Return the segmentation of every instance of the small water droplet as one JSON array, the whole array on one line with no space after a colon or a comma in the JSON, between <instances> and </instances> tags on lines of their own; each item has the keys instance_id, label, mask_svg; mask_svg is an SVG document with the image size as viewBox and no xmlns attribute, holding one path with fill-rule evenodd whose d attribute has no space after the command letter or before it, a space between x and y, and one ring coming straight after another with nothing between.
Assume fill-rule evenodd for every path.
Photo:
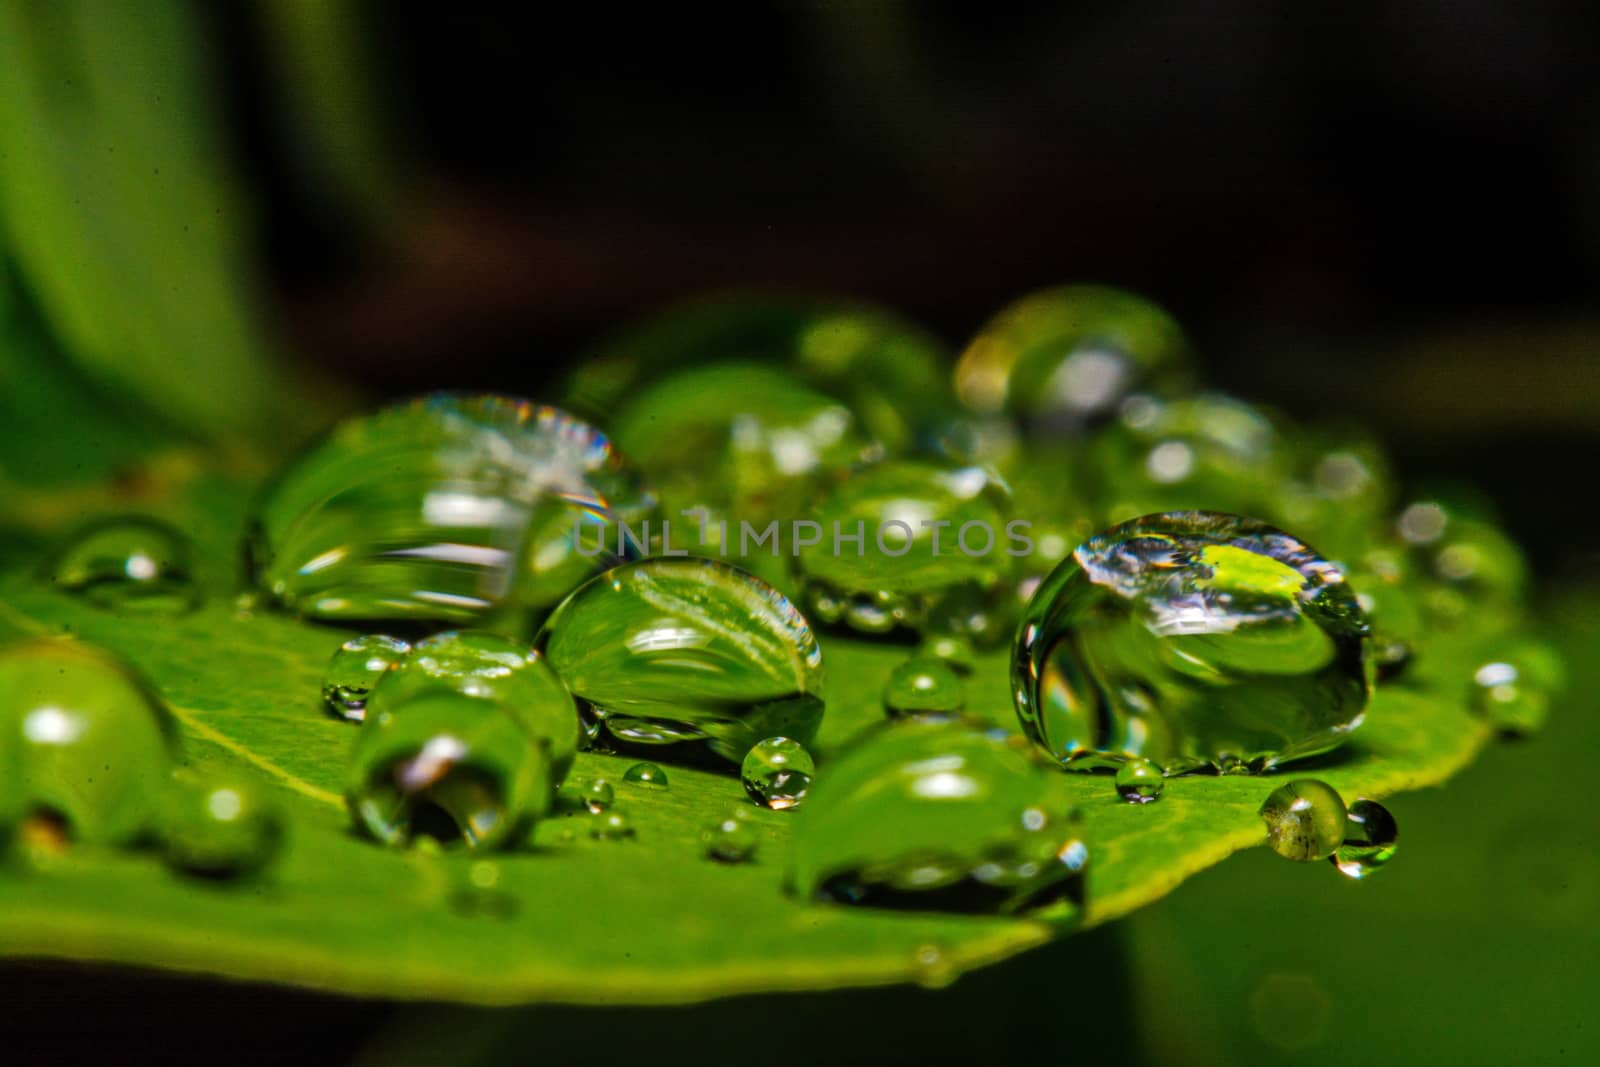
<instances>
[{"instance_id":1,"label":"small water droplet","mask_svg":"<svg viewBox=\"0 0 1600 1067\"><path fill-rule=\"evenodd\" d=\"M890 718L925 712L948 713L962 710L965 705L964 685L954 668L939 660L917 657L898 665L891 673L886 683L882 698L884 707Z\"/></svg>"},{"instance_id":2,"label":"small water droplet","mask_svg":"<svg viewBox=\"0 0 1600 1067\"><path fill-rule=\"evenodd\" d=\"M1289 535L1253 520L1208 511L1146 516L1090 538L1042 583L1021 620L1013 666L1013 692L1023 729L1051 755L1076 769L1091 769L1095 754L1156 759L1169 775L1208 766L1256 773L1290 760L1327 751L1343 743L1360 721L1371 689L1366 664L1367 624L1340 570Z\"/></svg>"},{"instance_id":3,"label":"small water droplet","mask_svg":"<svg viewBox=\"0 0 1600 1067\"><path fill-rule=\"evenodd\" d=\"M175 780L164 803L158 831L163 859L173 869L186 874L217 879L245 878L259 873L279 855L285 839L286 818L272 799L243 781L185 775Z\"/></svg>"},{"instance_id":4,"label":"small water droplet","mask_svg":"<svg viewBox=\"0 0 1600 1067\"><path fill-rule=\"evenodd\" d=\"M649 762L639 762L628 767L624 773L623 778L625 782L642 784L662 788L667 788L669 783L667 773L659 765Z\"/></svg>"},{"instance_id":5,"label":"small water droplet","mask_svg":"<svg viewBox=\"0 0 1600 1067\"><path fill-rule=\"evenodd\" d=\"M706 857L725 863L743 863L753 857L759 845L759 835L757 829L744 809L735 809L708 826L701 834Z\"/></svg>"},{"instance_id":6,"label":"small water droplet","mask_svg":"<svg viewBox=\"0 0 1600 1067\"><path fill-rule=\"evenodd\" d=\"M190 544L184 535L166 523L147 518L123 517L97 523L74 534L52 563L51 572L56 587L106 609L125 613L172 616L187 613L197 607L201 595L193 576Z\"/></svg>"},{"instance_id":7,"label":"small water droplet","mask_svg":"<svg viewBox=\"0 0 1600 1067\"><path fill-rule=\"evenodd\" d=\"M607 781L603 779L593 779L584 785L581 792L583 804L591 814L597 814L611 807L615 800L615 791L613 786Z\"/></svg>"},{"instance_id":8,"label":"small water droplet","mask_svg":"<svg viewBox=\"0 0 1600 1067\"><path fill-rule=\"evenodd\" d=\"M1146 804L1159 799L1163 792L1165 783L1161 768L1151 760L1137 758L1129 760L1116 770L1115 787L1118 794L1125 801L1136 804Z\"/></svg>"},{"instance_id":9,"label":"small water droplet","mask_svg":"<svg viewBox=\"0 0 1600 1067\"><path fill-rule=\"evenodd\" d=\"M1382 804L1363 798L1349 805L1344 839L1330 860L1342 874L1358 880L1367 877L1390 861L1397 851L1398 827L1391 813Z\"/></svg>"},{"instance_id":10,"label":"small water droplet","mask_svg":"<svg viewBox=\"0 0 1600 1067\"><path fill-rule=\"evenodd\" d=\"M913 954L913 967L915 980L919 986L928 989L940 989L948 987L959 977L959 973L948 953L940 944L927 943L917 947Z\"/></svg>"},{"instance_id":11,"label":"small water droplet","mask_svg":"<svg viewBox=\"0 0 1600 1067\"><path fill-rule=\"evenodd\" d=\"M962 636L943 634L931 634L920 645L917 652L918 658L928 658L943 662L959 674L965 675L971 673L975 665L975 654L970 641Z\"/></svg>"},{"instance_id":12,"label":"small water droplet","mask_svg":"<svg viewBox=\"0 0 1600 1067\"><path fill-rule=\"evenodd\" d=\"M667 754L676 746L704 747L731 761L738 761L753 743L771 735L811 739L822 719L822 656L805 618L777 591L755 577L719 561L685 557L651 559L613 569L576 591L546 622L536 642L611 745Z\"/></svg>"},{"instance_id":13,"label":"small water droplet","mask_svg":"<svg viewBox=\"0 0 1600 1067\"><path fill-rule=\"evenodd\" d=\"M605 810L589 816L589 835L598 840L617 840L632 839L637 835L631 820L624 813L614 810Z\"/></svg>"},{"instance_id":14,"label":"small water droplet","mask_svg":"<svg viewBox=\"0 0 1600 1067\"><path fill-rule=\"evenodd\" d=\"M178 730L152 689L128 665L105 651L65 638L43 638L14 644L0 651L0 773L14 775L13 801L23 818L39 813L62 826L67 837L76 842L120 844L135 843L150 831L178 753Z\"/></svg>"},{"instance_id":15,"label":"small water droplet","mask_svg":"<svg viewBox=\"0 0 1600 1067\"><path fill-rule=\"evenodd\" d=\"M1554 649L1541 643L1525 642L1507 651L1502 657L1481 665L1474 673L1473 707L1505 738L1525 738L1538 732L1547 720L1552 699L1564 685L1564 665Z\"/></svg>"},{"instance_id":16,"label":"small water droplet","mask_svg":"<svg viewBox=\"0 0 1600 1067\"><path fill-rule=\"evenodd\" d=\"M801 804L806 796L815 773L815 765L811 756L799 742L786 737L770 737L753 746L746 755L741 765L741 779L748 795L759 805L774 810L788 810Z\"/></svg>"},{"instance_id":17,"label":"small water droplet","mask_svg":"<svg viewBox=\"0 0 1600 1067\"><path fill-rule=\"evenodd\" d=\"M917 716L881 723L835 759L795 820L788 884L798 896L859 905L984 913L1018 913L1063 904L1082 906L1088 854L1065 778L1024 740L980 723L956 717Z\"/></svg>"},{"instance_id":18,"label":"small water droplet","mask_svg":"<svg viewBox=\"0 0 1600 1067\"><path fill-rule=\"evenodd\" d=\"M372 634L355 637L345 642L333 655L324 673L322 696L325 708L336 717L357 722L364 718L367 699L371 690L386 671L405 658L410 651L409 643L387 635Z\"/></svg>"},{"instance_id":19,"label":"small water droplet","mask_svg":"<svg viewBox=\"0 0 1600 1067\"><path fill-rule=\"evenodd\" d=\"M449 904L452 911L463 918L486 918L503 921L513 918L521 908L517 897L502 887L503 873L499 864L488 860L475 860L467 868L460 885L450 893Z\"/></svg>"},{"instance_id":20,"label":"small water droplet","mask_svg":"<svg viewBox=\"0 0 1600 1067\"><path fill-rule=\"evenodd\" d=\"M1261 806L1260 813L1267 825L1269 846L1279 855L1298 862L1316 861L1331 856L1345 840L1347 829L1346 807L1339 795L1332 787L1317 779L1296 779L1276 788Z\"/></svg>"}]
</instances>

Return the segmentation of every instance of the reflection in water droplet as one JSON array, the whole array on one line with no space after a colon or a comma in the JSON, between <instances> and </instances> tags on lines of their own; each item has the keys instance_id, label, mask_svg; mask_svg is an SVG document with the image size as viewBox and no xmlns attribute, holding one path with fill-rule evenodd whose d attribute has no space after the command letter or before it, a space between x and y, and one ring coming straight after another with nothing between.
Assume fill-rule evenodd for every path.
<instances>
[{"instance_id":1,"label":"reflection in water droplet","mask_svg":"<svg viewBox=\"0 0 1600 1067\"><path fill-rule=\"evenodd\" d=\"M1011 609L1008 581L1012 574L1010 493L1003 483L980 467L951 467L927 462L890 461L856 471L819 500L809 514L824 533L814 544L799 546L795 569L806 608L819 622L873 634L902 630L957 635L982 645L1004 630L1004 612Z\"/></svg>"},{"instance_id":2,"label":"reflection in water droplet","mask_svg":"<svg viewBox=\"0 0 1600 1067\"><path fill-rule=\"evenodd\" d=\"M1145 804L1160 799L1165 786L1162 770L1158 765L1148 759L1136 758L1127 761L1118 768L1115 777L1115 787L1119 796L1128 803Z\"/></svg>"},{"instance_id":3,"label":"reflection in water droplet","mask_svg":"<svg viewBox=\"0 0 1600 1067\"><path fill-rule=\"evenodd\" d=\"M509 397L436 394L348 420L280 473L255 521L249 547L256 584L278 603L296 612L327 619L391 619L470 620L508 600L535 607L551 606L593 572L616 561L600 544L616 550L619 522L638 530L654 508L654 499L635 473L597 430L565 413Z\"/></svg>"},{"instance_id":4,"label":"reflection in water droplet","mask_svg":"<svg viewBox=\"0 0 1600 1067\"><path fill-rule=\"evenodd\" d=\"M1319 860L1332 855L1345 841L1347 829L1347 810L1338 793L1325 783L1315 779L1296 779L1276 788L1261 806L1260 813L1267 825L1268 844L1279 855L1287 859L1303 862Z\"/></svg>"},{"instance_id":5,"label":"reflection in water droplet","mask_svg":"<svg viewBox=\"0 0 1600 1067\"><path fill-rule=\"evenodd\" d=\"M279 855L285 838L286 818L273 800L244 781L229 779L208 779L185 775L175 780L166 795L158 828L163 859L173 869L186 874L217 879L242 878L258 874Z\"/></svg>"},{"instance_id":6,"label":"reflection in water droplet","mask_svg":"<svg viewBox=\"0 0 1600 1067\"><path fill-rule=\"evenodd\" d=\"M52 563L51 574L56 587L103 608L128 614L177 615L192 611L200 602L200 590L194 580L190 544L184 535L165 523L148 518L122 517L100 522L74 533Z\"/></svg>"},{"instance_id":7,"label":"reflection in water droplet","mask_svg":"<svg viewBox=\"0 0 1600 1067\"><path fill-rule=\"evenodd\" d=\"M642 784L662 788L667 788L669 783L668 776L662 767L650 762L640 762L629 766L622 777L625 782Z\"/></svg>"},{"instance_id":8,"label":"reflection in water droplet","mask_svg":"<svg viewBox=\"0 0 1600 1067\"><path fill-rule=\"evenodd\" d=\"M1397 851L1398 827L1391 813L1377 802L1359 798L1349 806L1344 840L1330 859L1336 868L1346 876L1358 880L1367 877L1390 861Z\"/></svg>"},{"instance_id":9,"label":"reflection in water droplet","mask_svg":"<svg viewBox=\"0 0 1600 1067\"><path fill-rule=\"evenodd\" d=\"M1082 905L1088 856L1064 776L1018 737L959 717L918 716L881 723L830 764L795 821L788 884L798 897L864 905L985 913L1024 912L1059 904Z\"/></svg>"},{"instance_id":10,"label":"reflection in water droplet","mask_svg":"<svg viewBox=\"0 0 1600 1067\"><path fill-rule=\"evenodd\" d=\"M903 662L892 671L886 683L882 698L884 707L890 718L925 712L947 713L962 710L965 705L964 687L960 678L952 667L939 660L918 657Z\"/></svg>"},{"instance_id":11,"label":"reflection in water droplet","mask_svg":"<svg viewBox=\"0 0 1600 1067\"><path fill-rule=\"evenodd\" d=\"M324 706L329 713L344 720L359 722L364 718L368 695L381 676L411 652L408 642L382 634L370 634L353 638L345 642L334 654L325 670L322 691Z\"/></svg>"},{"instance_id":12,"label":"reflection in water droplet","mask_svg":"<svg viewBox=\"0 0 1600 1067\"><path fill-rule=\"evenodd\" d=\"M1096 756L1152 758L1171 774L1206 766L1253 772L1334 748L1360 723L1371 686L1366 663L1367 624L1339 569L1287 534L1248 519L1202 511L1143 517L1095 536L1079 548L1039 587L1019 626L1012 678L1018 715L1026 732L1053 756L1070 766L1093 767Z\"/></svg>"},{"instance_id":13,"label":"reflection in water droplet","mask_svg":"<svg viewBox=\"0 0 1600 1067\"><path fill-rule=\"evenodd\" d=\"M111 654L70 639L39 639L13 644L0 651L0 772L15 776L9 788L22 818L37 813L59 826L73 842L129 844L150 832L178 753L178 732L163 704L129 666Z\"/></svg>"},{"instance_id":14,"label":"reflection in water droplet","mask_svg":"<svg viewBox=\"0 0 1600 1067\"><path fill-rule=\"evenodd\" d=\"M496 702L445 690L429 690L382 712L374 707L358 732L347 783L347 798L356 826L386 845L405 846L425 838L469 848L509 847L519 842L534 819L548 811L555 786L549 743L531 733L524 719Z\"/></svg>"},{"instance_id":15,"label":"reflection in water droplet","mask_svg":"<svg viewBox=\"0 0 1600 1067\"><path fill-rule=\"evenodd\" d=\"M622 840L635 838L636 834L633 824L623 813L615 810L605 810L589 816L589 833L591 837L600 840Z\"/></svg>"},{"instance_id":16,"label":"reflection in water droplet","mask_svg":"<svg viewBox=\"0 0 1600 1067\"><path fill-rule=\"evenodd\" d=\"M705 747L729 761L737 761L761 738L782 735L805 741L813 737L822 717L822 656L806 620L781 594L755 577L719 561L690 558L658 558L618 567L583 586L547 620L536 641L592 720L598 720L607 743L670 755L675 746Z\"/></svg>"},{"instance_id":17,"label":"reflection in water droplet","mask_svg":"<svg viewBox=\"0 0 1600 1067\"><path fill-rule=\"evenodd\" d=\"M701 833L706 857L720 862L733 864L745 862L753 857L759 845L759 832L744 809L733 809L726 815L712 823Z\"/></svg>"},{"instance_id":18,"label":"reflection in water droplet","mask_svg":"<svg viewBox=\"0 0 1600 1067\"><path fill-rule=\"evenodd\" d=\"M743 759L741 766L741 779L748 795L759 805L774 810L787 810L802 804L815 774L815 765L811 756L798 741L782 737L771 737L753 746Z\"/></svg>"}]
</instances>

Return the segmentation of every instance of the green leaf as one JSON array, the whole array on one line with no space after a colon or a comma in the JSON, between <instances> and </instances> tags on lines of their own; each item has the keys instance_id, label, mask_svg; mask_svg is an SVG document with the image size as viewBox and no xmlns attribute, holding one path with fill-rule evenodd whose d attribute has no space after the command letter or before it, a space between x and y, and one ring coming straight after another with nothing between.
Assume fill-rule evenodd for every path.
<instances>
[{"instance_id":1,"label":"green leaf","mask_svg":"<svg viewBox=\"0 0 1600 1067\"><path fill-rule=\"evenodd\" d=\"M126 620L60 594L38 581L24 560L0 584L0 637L66 631L124 654L156 682L182 726L189 762L204 769L240 773L275 791L293 820L284 860L262 882L233 886L183 880L147 854L75 849L41 870L0 872L0 953L122 963L205 972L360 994L473 1002L681 1002L722 995L927 980L927 946L935 946L945 975L985 965L1083 927L1108 922L1162 896L1189 875L1265 838L1256 808L1277 779L1177 778L1155 805L1122 804L1105 776L1069 776L1085 812L1092 857L1087 913L1067 922L884 912L796 902L780 889L791 814L752 810L762 839L756 862L725 866L701 858L700 829L744 798L736 776L671 765L669 790L622 781L629 758L583 753L573 775L608 778L638 833L634 841L591 841L579 816L549 818L537 828L533 847L499 857L500 889L516 901L511 918L465 917L451 907L474 857L388 851L352 834L339 792L355 727L324 715L317 704L321 670L348 632L236 607L232 561L250 490L230 478L206 476L156 510L195 535L211 596L201 612L172 621ZM1431 648L1413 688L1383 690L1353 744L1296 771L1325 779L1345 794L1381 795L1440 781L1470 760L1487 733L1463 706L1464 660L1447 648ZM818 744L820 764L881 716L878 694L904 649L824 635L828 709ZM1013 725L1005 654L984 657L968 684L969 704L996 722Z\"/></svg>"}]
</instances>

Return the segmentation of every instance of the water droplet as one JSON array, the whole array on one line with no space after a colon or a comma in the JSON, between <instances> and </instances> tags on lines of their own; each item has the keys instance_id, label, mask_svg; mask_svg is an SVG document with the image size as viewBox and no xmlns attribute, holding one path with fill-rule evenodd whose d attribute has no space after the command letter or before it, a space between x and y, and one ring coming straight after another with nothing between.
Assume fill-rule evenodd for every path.
<instances>
[{"instance_id":1,"label":"water droplet","mask_svg":"<svg viewBox=\"0 0 1600 1067\"><path fill-rule=\"evenodd\" d=\"M797 807L804 801L815 774L814 760L799 741L783 737L770 737L753 746L745 756L741 765L741 779L748 795L759 805L774 810L786 810Z\"/></svg>"},{"instance_id":2,"label":"water droplet","mask_svg":"<svg viewBox=\"0 0 1600 1067\"><path fill-rule=\"evenodd\" d=\"M1563 687L1565 670L1559 654L1547 644L1524 642L1507 651L1505 655L1483 664L1474 672L1474 707L1503 737L1520 738L1537 733L1547 721L1551 700Z\"/></svg>"},{"instance_id":3,"label":"water droplet","mask_svg":"<svg viewBox=\"0 0 1600 1067\"><path fill-rule=\"evenodd\" d=\"M1146 804L1159 799L1164 789L1164 778L1161 768L1150 760L1135 758L1128 761L1118 768L1115 777L1115 787L1118 794L1123 800L1137 804Z\"/></svg>"},{"instance_id":4,"label":"water droplet","mask_svg":"<svg viewBox=\"0 0 1600 1067\"><path fill-rule=\"evenodd\" d=\"M424 838L475 849L517 845L535 819L549 810L555 786L549 742L531 733L526 720L498 702L441 689L428 689L393 707L373 708L359 731L348 777L347 800L357 827L390 846L405 846Z\"/></svg>"},{"instance_id":5,"label":"water droplet","mask_svg":"<svg viewBox=\"0 0 1600 1067\"><path fill-rule=\"evenodd\" d=\"M971 411L986 414L1007 410L1016 413L1035 437L1075 436L1113 410L1134 389L1175 390L1188 380L1188 345L1178 325L1160 308L1130 293L1098 286L1071 285L1032 292L1002 309L975 336L960 357L954 373L957 396Z\"/></svg>"},{"instance_id":6,"label":"water droplet","mask_svg":"<svg viewBox=\"0 0 1600 1067\"><path fill-rule=\"evenodd\" d=\"M584 585L549 618L536 643L582 704L585 714L601 723L608 742L624 746L644 746L665 753L681 743L705 747L731 761L738 761L758 739L780 735L807 741L815 734L822 714L822 655L805 619L779 592L749 574L721 562L694 558L662 558L621 566Z\"/></svg>"},{"instance_id":7,"label":"water droplet","mask_svg":"<svg viewBox=\"0 0 1600 1067\"><path fill-rule=\"evenodd\" d=\"M1396 522L1396 533L1407 546L1412 591L1429 625L1453 628L1492 629L1516 617L1512 609L1521 604L1528 584L1528 566L1515 542L1492 523L1435 501L1424 501L1407 506Z\"/></svg>"},{"instance_id":8,"label":"water droplet","mask_svg":"<svg viewBox=\"0 0 1600 1067\"><path fill-rule=\"evenodd\" d=\"M1347 830L1347 810L1338 793L1327 784L1315 779L1296 779L1276 788L1261 806L1260 813L1267 825L1269 846L1278 854L1288 859L1303 862L1319 860L1332 855L1344 842Z\"/></svg>"},{"instance_id":9,"label":"water droplet","mask_svg":"<svg viewBox=\"0 0 1600 1067\"><path fill-rule=\"evenodd\" d=\"M886 683L882 699L886 712L892 717L928 712L952 712L962 710L965 704L964 686L954 668L939 660L918 657L905 661L892 671Z\"/></svg>"},{"instance_id":10,"label":"water droplet","mask_svg":"<svg viewBox=\"0 0 1600 1067\"><path fill-rule=\"evenodd\" d=\"M735 809L707 826L701 835L706 857L725 863L735 864L745 862L753 857L759 847L759 832L744 809Z\"/></svg>"},{"instance_id":11,"label":"water droplet","mask_svg":"<svg viewBox=\"0 0 1600 1067\"><path fill-rule=\"evenodd\" d=\"M257 874L278 856L285 838L285 818L272 799L241 780L184 776L175 780L163 805L159 828L162 856L169 866L183 873L212 878L240 878Z\"/></svg>"},{"instance_id":12,"label":"water droplet","mask_svg":"<svg viewBox=\"0 0 1600 1067\"><path fill-rule=\"evenodd\" d=\"M970 641L964 637L941 634L930 634L918 647L917 656L942 662L961 675L970 674L975 666L976 658Z\"/></svg>"},{"instance_id":13,"label":"water droplet","mask_svg":"<svg viewBox=\"0 0 1600 1067\"><path fill-rule=\"evenodd\" d=\"M472 862L466 869L465 875L456 889L451 892L449 902L452 911L463 918L486 918L503 921L513 918L521 908L517 897L502 887L503 873L500 865L492 861L479 859Z\"/></svg>"},{"instance_id":14,"label":"water droplet","mask_svg":"<svg viewBox=\"0 0 1600 1067\"><path fill-rule=\"evenodd\" d=\"M1386 808L1374 801L1362 798L1355 801L1348 808L1344 840L1329 859L1342 874L1355 879L1365 878L1387 863L1397 852L1398 829L1396 821Z\"/></svg>"},{"instance_id":15,"label":"water droplet","mask_svg":"<svg viewBox=\"0 0 1600 1067\"><path fill-rule=\"evenodd\" d=\"M372 688L386 671L405 658L411 652L409 643L387 635L371 634L353 638L345 642L333 655L324 674L322 697L326 709L337 717L357 722L364 718L367 698Z\"/></svg>"},{"instance_id":16,"label":"water droplet","mask_svg":"<svg viewBox=\"0 0 1600 1067\"><path fill-rule=\"evenodd\" d=\"M124 663L107 652L67 639L39 639L12 645L0 652L0 769L15 775L14 797L24 817L38 814L61 825L70 839L90 843L126 844L144 837L150 830L178 752L178 732L169 715L152 690Z\"/></svg>"},{"instance_id":17,"label":"water droplet","mask_svg":"<svg viewBox=\"0 0 1600 1067\"><path fill-rule=\"evenodd\" d=\"M615 800L615 794L614 787L607 781L603 779L593 779L584 785L581 793L583 804L591 814L597 814L611 807Z\"/></svg>"},{"instance_id":18,"label":"water droplet","mask_svg":"<svg viewBox=\"0 0 1600 1067\"><path fill-rule=\"evenodd\" d=\"M639 762L628 767L624 773L623 778L624 782L636 783L653 786L660 788L665 788L669 785L667 773L659 765L649 762Z\"/></svg>"},{"instance_id":19,"label":"water droplet","mask_svg":"<svg viewBox=\"0 0 1600 1067\"><path fill-rule=\"evenodd\" d=\"M631 820L624 813L614 810L606 810L589 815L589 835L598 840L621 840L632 839L637 835Z\"/></svg>"},{"instance_id":20,"label":"water droplet","mask_svg":"<svg viewBox=\"0 0 1600 1067\"><path fill-rule=\"evenodd\" d=\"M183 534L165 523L149 518L121 517L96 523L74 534L52 563L51 572L56 587L106 609L125 613L172 616L189 612L199 604L200 590L194 580L190 544Z\"/></svg>"},{"instance_id":21,"label":"water droplet","mask_svg":"<svg viewBox=\"0 0 1600 1067\"><path fill-rule=\"evenodd\" d=\"M548 661L527 644L494 633L468 630L443 632L418 642L409 655L385 672L368 696L366 718L399 711L416 699L441 693L458 694L502 708L518 719L549 762L551 789L565 779L575 756L581 731L575 701Z\"/></svg>"},{"instance_id":22,"label":"water droplet","mask_svg":"<svg viewBox=\"0 0 1600 1067\"><path fill-rule=\"evenodd\" d=\"M1110 529L1080 546L1038 589L1020 624L1012 678L1017 711L1027 734L1067 765L1093 767L1103 755L1153 758L1171 775L1204 766L1255 771L1335 748L1359 724L1371 688L1366 665L1367 623L1339 569L1287 534L1252 520L1204 511L1150 516Z\"/></svg>"},{"instance_id":23,"label":"water droplet","mask_svg":"<svg viewBox=\"0 0 1600 1067\"><path fill-rule=\"evenodd\" d=\"M437 394L346 421L280 473L255 521L250 546L252 569L258 586L281 605L306 615L335 620L411 619L470 620L509 600L538 608L553 604L595 571L614 562L619 522L639 530L655 503L636 474L598 430L562 412L506 397Z\"/></svg>"},{"instance_id":24,"label":"water droplet","mask_svg":"<svg viewBox=\"0 0 1600 1067\"><path fill-rule=\"evenodd\" d=\"M795 568L806 608L818 621L872 634L901 630L951 633L981 643L997 634L1010 607L1008 582L1012 573L1009 491L980 467L959 468L924 462L894 461L861 469L835 487L814 506L811 516L822 532L814 544L798 546Z\"/></svg>"},{"instance_id":25,"label":"water droplet","mask_svg":"<svg viewBox=\"0 0 1600 1067\"><path fill-rule=\"evenodd\" d=\"M921 716L881 723L832 763L795 820L789 884L799 896L859 904L955 911L1015 913L1062 902L1081 906L1088 858L1065 778L1021 739L958 717Z\"/></svg>"},{"instance_id":26,"label":"water droplet","mask_svg":"<svg viewBox=\"0 0 1600 1067\"><path fill-rule=\"evenodd\" d=\"M913 954L913 965L915 980L919 986L928 989L943 989L952 984L959 976L959 971L943 947L932 942L917 947Z\"/></svg>"}]
</instances>

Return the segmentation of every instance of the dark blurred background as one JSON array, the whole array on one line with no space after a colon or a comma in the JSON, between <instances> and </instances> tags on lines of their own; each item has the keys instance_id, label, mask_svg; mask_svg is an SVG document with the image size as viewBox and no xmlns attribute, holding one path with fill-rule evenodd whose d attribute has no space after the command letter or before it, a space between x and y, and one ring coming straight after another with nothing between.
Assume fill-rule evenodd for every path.
<instances>
[{"instance_id":1,"label":"dark blurred background","mask_svg":"<svg viewBox=\"0 0 1600 1067\"><path fill-rule=\"evenodd\" d=\"M0 7L0 253L41 324L102 386L178 362L173 347L93 363L93 332L66 313L97 249L117 251L118 223L147 216L159 238L178 157L138 155L136 132L114 114L104 143L69 123L85 84L159 126L175 105L144 81L189 88L202 135L149 143L190 150L190 173L219 158L229 181L215 259L238 268L271 357L333 388L392 395L442 385L540 392L607 329L680 298L728 286L790 287L880 300L925 322L956 346L1004 301L1045 284L1090 280L1133 288L1168 306L1190 330L1212 382L1304 417L1358 417L1381 432L1411 482L1468 476L1488 490L1543 580L1550 617L1576 659L1575 699L1539 742L1489 753L1456 786L1396 802L1411 845L1392 875L1355 888L1253 855L1230 862L1106 934L1071 941L960 982L933 1007L916 991L763 999L681 1012L434 1013L247 987L51 967L11 968L0 980L10 1033L61 1060L115 1061L203 1040L240 1062L339 1060L380 1034L376 1063L415 1040L412 1058L527 1058L598 1032L639 1060L731 1033L762 1058L982 1058L1041 1040L1063 1055L1103 1045L1129 1060L1505 1061L1594 1051L1600 824L1559 797L1518 808L1503 798L1547 774L1547 753L1593 751L1594 613L1561 590L1600 577L1600 513L1588 484L1600 443L1600 6L1579 1L1391 0L1381 5L1153 0L1019 6L895 2L528 7L275 0L214 6L39 3ZM59 179L76 220L106 201L101 243L49 260L78 230L29 230ZM46 144L60 169L19 175L22 153ZM1108 976L1096 999L1062 977L1087 967ZM223 352L213 332L198 336L196 368ZM112 275L112 286L142 284L139 262ZM973 1021L1000 1018L1008 1045ZM148 258L154 279L180 254Z\"/></svg>"}]
</instances>

